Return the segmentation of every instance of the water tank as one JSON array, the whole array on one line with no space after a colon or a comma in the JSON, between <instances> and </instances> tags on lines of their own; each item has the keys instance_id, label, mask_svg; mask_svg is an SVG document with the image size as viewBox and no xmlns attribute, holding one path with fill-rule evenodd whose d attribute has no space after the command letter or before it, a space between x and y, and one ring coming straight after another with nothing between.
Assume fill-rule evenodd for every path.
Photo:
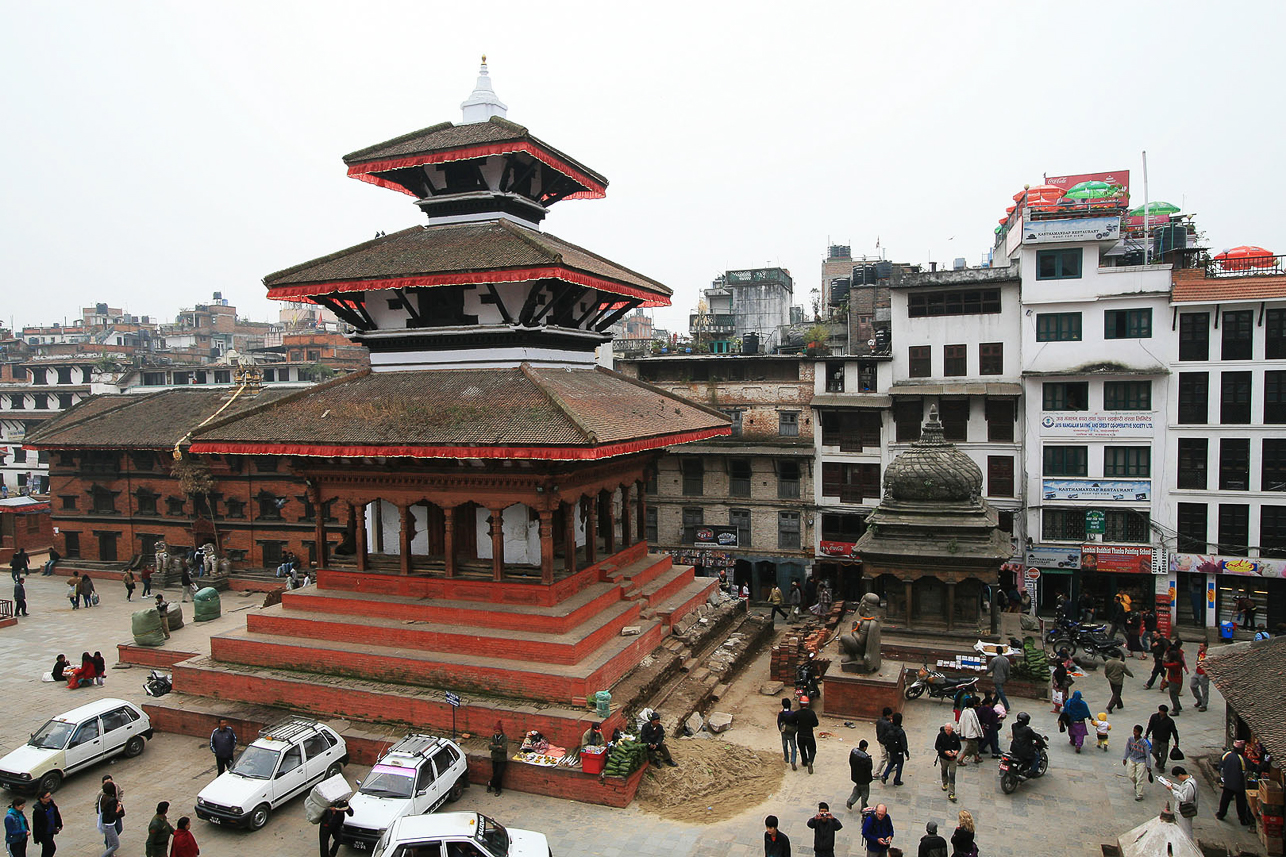
<instances>
[{"instance_id":1,"label":"water tank","mask_svg":"<svg viewBox=\"0 0 1286 857\"><path fill-rule=\"evenodd\" d=\"M1161 261L1165 255L1173 250L1187 248L1187 232L1185 226L1181 223L1165 225L1153 230L1154 242L1154 258Z\"/></svg>"},{"instance_id":2,"label":"water tank","mask_svg":"<svg viewBox=\"0 0 1286 857\"><path fill-rule=\"evenodd\" d=\"M966 259L963 257L956 257L953 261L953 270L959 271L960 270L964 270L966 267Z\"/></svg>"},{"instance_id":3,"label":"water tank","mask_svg":"<svg viewBox=\"0 0 1286 857\"><path fill-rule=\"evenodd\" d=\"M881 261L875 265L875 273L878 280L886 280L891 279L892 273L892 262L886 261Z\"/></svg>"},{"instance_id":4,"label":"water tank","mask_svg":"<svg viewBox=\"0 0 1286 857\"><path fill-rule=\"evenodd\" d=\"M848 300L850 289L850 278L835 278L830 281L829 302L829 306L839 306Z\"/></svg>"},{"instance_id":5,"label":"water tank","mask_svg":"<svg viewBox=\"0 0 1286 857\"><path fill-rule=\"evenodd\" d=\"M755 332L749 332L744 335L742 339L742 354L754 355L759 353L759 334Z\"/></svg>"}]
</instances>

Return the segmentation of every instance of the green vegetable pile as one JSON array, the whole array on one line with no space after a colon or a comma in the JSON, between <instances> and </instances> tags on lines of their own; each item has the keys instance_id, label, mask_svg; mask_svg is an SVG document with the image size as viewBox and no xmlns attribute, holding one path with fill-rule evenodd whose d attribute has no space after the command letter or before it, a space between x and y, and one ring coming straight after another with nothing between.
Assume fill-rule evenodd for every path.
<instances>
[{"instance_id":1,"label":"green vegetable pile","mask_svg":"<svg viewBox=\"0 0 1286 857\"><path fill-rule=\"evenodd\" d=\"M1023 656L1015 666L1015 673L1023 678L1043 683L1049 679L1050 673L1047 655L1043 648L1038 645L1036 638L1028 637L1023 640Z\"/></svg>"},{"instance_id":2,"label":"green vegetable pile","mask_svg":"<svg viewBox=\"0 0 1286 857\"><path fill-rule=\"evenodd\" d=\"M646 746L641 742L628 739L621 739L613 748L609 755L605 767L604 776L627 777L641 767L646 758Z\"/></svg>"}]
</instances>

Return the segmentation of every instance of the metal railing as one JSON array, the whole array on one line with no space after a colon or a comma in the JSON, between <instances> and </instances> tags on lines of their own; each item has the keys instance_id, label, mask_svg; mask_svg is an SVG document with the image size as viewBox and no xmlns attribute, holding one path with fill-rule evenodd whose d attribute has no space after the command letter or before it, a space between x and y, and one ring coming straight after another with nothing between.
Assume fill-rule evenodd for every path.
<instances>
[{"instance_id":1,"label":"metal railing","mask_svg":"<svg viewBox=\"0 0 1286 857\"><path fill-rule=\"evenodd\" d=\"M1205 263L1206 278L1224 278L1233 277L1286 275L1286 254L1270 255L1217 260L1212 258Z\"/></svg>"}]
</instances>

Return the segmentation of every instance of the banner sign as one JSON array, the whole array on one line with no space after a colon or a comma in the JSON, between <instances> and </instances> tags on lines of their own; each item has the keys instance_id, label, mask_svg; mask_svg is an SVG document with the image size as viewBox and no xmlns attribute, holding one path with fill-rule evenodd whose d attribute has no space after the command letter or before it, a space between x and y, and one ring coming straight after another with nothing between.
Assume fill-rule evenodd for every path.
<instances>
[{"instance_id":1,"label":"banner sign","mask_svg":"<svg viewBox=\"0 0 1286 857\"><path fill-rule=\"evenodd\" d=\"M1274 559L1254 559L1242 557L1178 553L1170 555L1169 571L1180 572L1210 574L1227 574L1279 578L1286 577L1286 560Z\"/></svg>"},{"instance_id":2,"label":"banner sign","mask_svg":"<svg viewBox=\"0 0 1286 857\"><path fill-rule=\"evenodd\" d=\"M855 542L829 541L824 540L820 542L818 551L820 555L831 557L838 557L860 561L860 556L858 555Z\"/></svg>"},{"instance_id":3,"label":"banner sign","mask_svg":"<svg viewBox=\"0 0 1286 857\"><path fill-rule=\"evenodd\" d=\"M1086 544L1081 547L1081 566L1082 570L1106 573L1132 573L1151 574L1153 570L1153 548L1148 546Z\"/></svg>"},{"instance_id":4,"label":"banner sign","mask_svg":"<svg viewBox=\"0 0 1286 857\"><path fill-rule=\"evenodd\" d=\"M1025 551L1025 562L1027 566L1045 569L1079 569L1081 565L1081 550L1079 546L1052 546L1034 545Z\"/></svg>"},{"instance_id":5,"label":"banner sign","mask_svg":"<svg viewBox=\"0 0 1286 857\"><path fill-rule=\"evenodd\" d=\"M1118 240L1120 236L1120 217L1088 217L1082 218L1047 220L1029 220L1022 223L1022 237L1024 242L1029 244Z\"/></svg>"},{"instance_id":6,"label":"banner sign","mask_svg":"<svg viewBox=\"0 0 1286 857\"><path fill-rule=\"evenodd\" d=\"M1076 411L1072 412L1046 412L1040 420L1041 435L1105 439L1124 437L1154 437L1154 413L1149 411L1105 412Z\"/></svg>"},{"instance_id":7,"label":"banner sign","mask_svg":"<svg viewBox=\"0 0 1286 857\"><path fill-rule=\"evenodd\" d=\"M702 526L695 529L693 547L699 547L734 548L738 546L738 528L733 526Z\"/></svg>"},{"instance_id":8,"label":"banner sign","mask_svg":"<svg viewBox=\"0 0 1286 857\"><path fill-rule=\"evenodd\" d=\"M1083 204L1109 200L1119 200L1121 204L1127 204L1129 196L1129 170L1120 171L1045 177L1045 184L1062 188L1065 195L1059 200L1059 204L1070 203ZM1092 197L1082 194L1072 197L1065 196L1069 193L1077 193L1077 186L1087 182L1100 183L1107 186L1099 190Z\"/></svg>"},{"instance_id":9,"label":"banner sign","mask_svg":"<svg viewBox=\"0 0 1286 857\"><path fill-rule=\"evenodd\" d=\"M1042 495L1044 500L1077 500L1142 502L1151 500L1151 480L1103 479L1047 479L1042 479Z\"/></svg>"}]
</instances>

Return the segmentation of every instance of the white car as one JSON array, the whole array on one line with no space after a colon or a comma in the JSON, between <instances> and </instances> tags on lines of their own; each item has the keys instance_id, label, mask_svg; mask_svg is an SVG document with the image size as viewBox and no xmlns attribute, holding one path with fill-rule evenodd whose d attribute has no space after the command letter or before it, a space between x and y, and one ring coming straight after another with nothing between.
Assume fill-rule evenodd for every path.
<instances>
[{"instance_id":1,"label":"white car","mask_svg":"<svg viewBox=\"0 0 1286 857\"><path fill-rule=\"evenodd\" d=\"M133 757L142 753L153 732L148 715L132 703L117 698L104 698L81 706L49 720L22 746L0 759L0 784L13 791L56 791L66 776L104 759L119 755Z\"/></svg>"},{"instance_id":2,"label":"white car","mask_svg":"<svg viewBox=\"0 0 1286 857\"><path fill-rule=\"evenodd\" d=\"M198 817L215 824L230 824L258 830L266 824L273 810L305 792L319 781L339 773L348 760L346 744L340 735L325 725L302 718L292 718L261 730L259 737L245 749L230 770L219 776L198 794L195 810Z\"/></svg>"},{"instance_id":3,"label":"white car","mask_svg":"<svg viewBox=\"0 0 1286 857\"><path fill-rule=\"evenodd\" d=\"M358 850L370 850L384 831L398 818L432 812L445 802L457 800L468 785L466 757L460 747L448 739L421 734L411 734L394 744L378 761L349 802L354 814L345 819L340 840Z\"/></svg>"},{"instance_id":4,"label":"white car","mask_svg":"<svg viewBox=\"0 0 1286 857\"><path fill-rule=\"evenodd\" d=\"M553 857L545 835L532 831L506 828L487 816L471 811L404 817L394 822L376 844L373 851L374 857Z\"/></svg>"}]
</instances>

